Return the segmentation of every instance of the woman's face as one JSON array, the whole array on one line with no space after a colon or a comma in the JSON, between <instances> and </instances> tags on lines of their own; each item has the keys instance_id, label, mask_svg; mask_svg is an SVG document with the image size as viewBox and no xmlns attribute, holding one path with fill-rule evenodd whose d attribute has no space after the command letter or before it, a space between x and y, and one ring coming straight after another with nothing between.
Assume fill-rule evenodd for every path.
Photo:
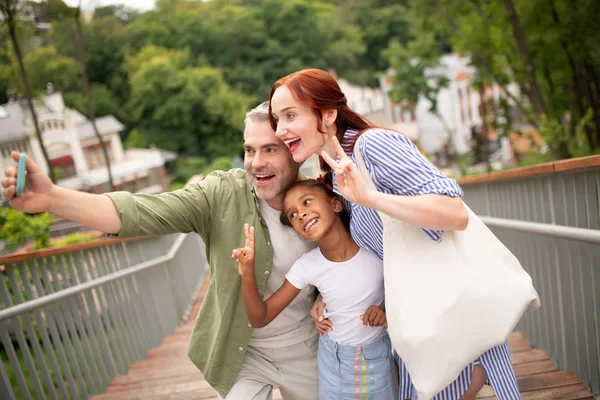
<instances>
[{"instance_id":1,"label":"woman's face","mask_svg":"<svg viewBox=\"0 0 600 400\"><path fill-rule=\"evenodd\" d=\"M330 230L338 217L336 213L342 211L343 205L339 199L330 197L321 190L313 187L307 187L299 185L288 191L284 199L283 208L285 214L296 232L301 235L304 239L312 241L318 241Z\"/></svg>"},{"instance_id":2,"label":"woman's face","mask_svg":"<svg viewBox=\"0 0 600 400\"><path fill-rule=\"evenodd\" d=\"M275 135L283 141L289 149L295 162L302 163L308 159L312 154L319 154L329 136L322 133L317 129L319 122L317 116L312 108L303 105L297 101L287 86L282 86L277 88L272 97L271 102L272 114L277 124L277 127ZM324 126L320 129L325 132ZM326 124L323 120L322 125Z\"/></svg>"}]
</instances>

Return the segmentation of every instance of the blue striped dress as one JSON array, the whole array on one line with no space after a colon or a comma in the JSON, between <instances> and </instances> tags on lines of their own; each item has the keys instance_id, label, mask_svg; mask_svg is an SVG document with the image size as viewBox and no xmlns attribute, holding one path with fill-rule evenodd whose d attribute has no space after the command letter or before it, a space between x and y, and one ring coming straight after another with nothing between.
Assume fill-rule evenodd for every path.
<instances>
[{"instance_id":1,"label":"blue striped dress","mask_svg":"<svg viewBox=\"0 0 600 400\"><path fill-rule=\"evenodd\" d=\"M454 197L463 196L463 191L455 180L446 178L423 157L411 140L398 132L377 128L366 130L360 142L360 150L369 173L378 190L382 193L412 196L433 193L446 195ZM465 368L455 381L433 398L437 400L458 400L467 389L470 383L474 366L480 364L485 368L488 378L487 382L494 390L500 400L521 399L512 366L507 343L491 349ZM351 233L358 245L368 249L383 260L383 225L376 211L345 201L346 209L351 213ZM411 382L409 374L401 359L398 357L400 387L399 399L417 399L417 394ZM341 145L356 163L351 148L358 131L347 130ZM441 241L441 231L422 229L434 241ZM338 192L334 172L333 177L334 190Z\"/></svg>"}]
</instances>

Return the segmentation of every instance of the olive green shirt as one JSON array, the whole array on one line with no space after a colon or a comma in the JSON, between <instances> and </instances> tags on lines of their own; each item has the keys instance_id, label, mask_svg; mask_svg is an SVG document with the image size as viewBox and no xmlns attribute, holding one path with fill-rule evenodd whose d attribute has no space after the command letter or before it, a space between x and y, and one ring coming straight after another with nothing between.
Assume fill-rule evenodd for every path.
<instances>
[{"instance_id":1,"label":"olive green shirt","mask_svg":"<svg viewBox=\"0 0 600 400\"><path fill-rule=\"evenodd\" d=\"M183 189L158 195L132 194L128 192L115 192L107 194L115 203L122 222L121 232L115 237L126 237L195 232L201 236L205 244L211 279L210 284L192 331L187 355L204 375L206 380L221 396L225 397L235 381L253 331L247 318L236 261L231 258L231 251L244 244L243 222L255 227L255 265L258 288L262 298L272 266L273 251L267 226L259 211L259 201L245 170L235 169L227 172L219 171L210 174L202 181Z\"/></svg>"}]
</instances>

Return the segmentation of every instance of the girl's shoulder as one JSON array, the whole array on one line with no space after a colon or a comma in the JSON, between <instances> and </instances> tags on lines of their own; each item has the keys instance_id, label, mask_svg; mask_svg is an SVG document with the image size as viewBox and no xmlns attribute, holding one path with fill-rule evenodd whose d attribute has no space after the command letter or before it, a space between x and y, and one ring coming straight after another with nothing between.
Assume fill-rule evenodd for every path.
<instances>
[{"instance_id":1,"label":"girl's shoulder","mask_svg":"<svg viewBox=\"0 0 600 400\"><path fill-rule=\"evenodd\" d=\"M303 254L303 255L296 261L306 265L310 265L324 258L319 248L320 247L315 247L315 248Z\"/></svg>"}]
</instances>

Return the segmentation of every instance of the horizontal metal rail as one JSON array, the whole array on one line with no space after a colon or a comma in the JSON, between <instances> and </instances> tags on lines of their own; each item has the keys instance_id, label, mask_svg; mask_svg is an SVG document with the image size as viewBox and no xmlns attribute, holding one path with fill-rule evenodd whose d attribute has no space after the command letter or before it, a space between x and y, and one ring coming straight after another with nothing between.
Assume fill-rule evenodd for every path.
<instances>
[{"instance_id":1,"label":"horizontal metal rail","mask_svg":"<svg viewBox=\"0 0 600 400\"><path fill-rule=\"evenodd\" d=\"M165 262L171 261L181 246L185 239L185 235L181 234L176 240L174 244L167 254L135 265L126 269L103 276L51 294L46 295L40 298L25 302L0 311L0 322L10 318L24 314L59 301L107 284L158 266Z\"/></svg>"},{"instance_id":2,"label":"horizontal metal rail","mask_svg":"<svg viewBox=\"0 0 600 400\"><path fill-rule=\"evenodd\" d=\"M537 234L589 243L596 244L600 244L600 230L571 227L559 225L540 223L501 218L486 216L480 216L481 220L490 227L501 228L517 231Z\"/></svg>"}]
</instances>

